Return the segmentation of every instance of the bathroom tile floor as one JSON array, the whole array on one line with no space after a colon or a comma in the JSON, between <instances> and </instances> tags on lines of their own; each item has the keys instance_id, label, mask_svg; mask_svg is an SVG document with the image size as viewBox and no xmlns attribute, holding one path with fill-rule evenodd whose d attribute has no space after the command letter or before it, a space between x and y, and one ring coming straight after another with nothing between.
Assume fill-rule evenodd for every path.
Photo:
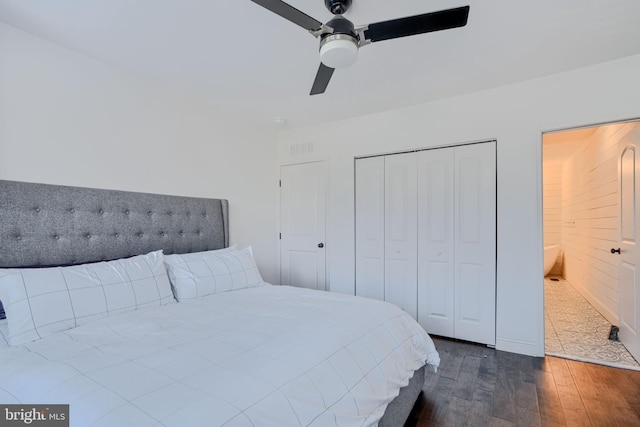
<instances>
[{"instance_id":1,"label":"bathroom tile floor","mask_svg":"<svg viewBox=\"0 0 640 427\"><path fill-rule=\"evenodd\" d=\"M562 278L557 281L552 281L548 277L544 279L545 293L545 351L547 355L635 370L640 370L640 365L634 359L621 342L612 341L608 339L611 325L569 282Z\"/></svg>"}]
</instances>

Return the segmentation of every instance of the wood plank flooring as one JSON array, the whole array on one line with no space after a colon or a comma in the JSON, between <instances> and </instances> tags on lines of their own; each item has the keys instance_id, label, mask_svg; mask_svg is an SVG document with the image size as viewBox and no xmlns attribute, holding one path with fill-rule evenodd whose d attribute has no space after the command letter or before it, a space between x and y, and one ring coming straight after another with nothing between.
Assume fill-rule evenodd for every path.
<instances>
[{"instance_id":1,"label":"wood plank flooring","mask_svg":"<svg viewBox=\"0 0 640 427\"><path fill-rule=\"evenodd\" d=\"M436 374L428 372L423 389L405 427L447 426L612 426L640 426L640 372L613 368L553 357L538 358L498 351L479 345L433 337L441 358L441 365Z\"/></svg>"}]
</instances>

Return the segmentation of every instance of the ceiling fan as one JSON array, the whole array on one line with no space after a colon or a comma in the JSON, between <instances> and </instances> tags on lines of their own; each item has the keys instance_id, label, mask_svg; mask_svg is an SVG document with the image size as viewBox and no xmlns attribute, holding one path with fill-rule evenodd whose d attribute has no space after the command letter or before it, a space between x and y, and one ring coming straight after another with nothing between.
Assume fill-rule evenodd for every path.
<instances>
[{"instance_id":1,"label":"ceiling fan","mask_svg":"<svg viewBox=\"0 0 640 427\"><path fill-rule=\"evenodd\" d=\"M374 42L466 26L469 12L469 6L465 6L396 19L355 27L352 22L342 16L352 4L352 0L323 0L327 9L336 16L325 24L309 16L283 1L277 0L251 0L255 3L292 22L309 31L313 36L320 38L320 56L321 62L311 90L310 95L314 95L324 93L335 69L345 67L354 63L357 58L358 48Z\"/></svg>"}]
</instances>

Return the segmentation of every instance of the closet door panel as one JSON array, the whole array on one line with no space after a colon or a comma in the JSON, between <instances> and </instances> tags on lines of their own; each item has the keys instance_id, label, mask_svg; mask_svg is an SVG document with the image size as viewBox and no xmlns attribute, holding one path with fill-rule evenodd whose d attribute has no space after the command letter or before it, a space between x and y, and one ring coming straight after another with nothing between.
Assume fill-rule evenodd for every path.
<instances>
[{"instance_id":1,"label":"closet door panel","mask_svg":"<svg viewBox=\"0 0 640 427\"><path fill-rule=\"evenodd\" d=\"M495 142L463 146L454 148L455 164L455 226L455 291L454 295L455 325L455 338L495 345L495 304L496 216L496 175Z\"/></svg>"},{"instance_id":2,"label":"closet door panel","mask_svg":"<svg viewBox=\"0 0 640 427\"><path fill-rule=\"evenodd\" d=\"M454 337L454 245L453 236L454 196L454 148L421 151L418 155L418 321L427 332L443 336Z\"/></svg>"},{"instance_id":3,"label":"closet door panel","mask_svg":"<svg viewBox=\"0 0 640 427\"><path fill-rule=\"evenodd\" d=\"M385 272L384 233L385 197L384 192L385 188L384 157L372 157L374 158L357 159L355 163L356 201L356 295L375 299L384 300L384 278Z\"/></svg>"},{"instance_id":4,"label":"closet door panel","mask_svg":"<svg viewBox=\"0 0 640 427\"><path fill-rule=\"evenodd\" d=\"M461 322L469 322L476 325L481 319L480 306L479 302L482 298L482 266L477 264L465 263L458 263L458 270L459 285L456 290L462 297L458 299L458 317ZM461 338L461 336L456 337Z\"/></svg>"},{"instance_id":5,"label":"closet door panel","mask_svg":"<svg viewBox=\"0 0 640 427\"><path fill-rule=\"evenodd\" d=\"M417 319L417 168L417 153L406 153L402 154L385 156L385 263L384 286L385 300L398 306Z\"/></svg>"}]
</instances>

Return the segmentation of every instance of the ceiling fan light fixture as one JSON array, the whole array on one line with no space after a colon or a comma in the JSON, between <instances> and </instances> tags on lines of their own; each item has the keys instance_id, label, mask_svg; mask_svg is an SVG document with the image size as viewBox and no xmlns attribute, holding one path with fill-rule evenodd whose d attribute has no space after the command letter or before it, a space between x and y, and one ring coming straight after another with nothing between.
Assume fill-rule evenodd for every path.
<instances>
[{"instance_id":1,"label":"ceiling fan light fixture","mask_svg":"<svg viewBox=\"0 0 640 427\"><path fill-rule=\"evenodd\" d=\"M321 41L320 48L320 58L322 63L326 66L332 68L344 68L356 62L358 54L358 44L356 39L350 35L344 34L333 34L326 37Z\"/></svg>"}]
</instances>

